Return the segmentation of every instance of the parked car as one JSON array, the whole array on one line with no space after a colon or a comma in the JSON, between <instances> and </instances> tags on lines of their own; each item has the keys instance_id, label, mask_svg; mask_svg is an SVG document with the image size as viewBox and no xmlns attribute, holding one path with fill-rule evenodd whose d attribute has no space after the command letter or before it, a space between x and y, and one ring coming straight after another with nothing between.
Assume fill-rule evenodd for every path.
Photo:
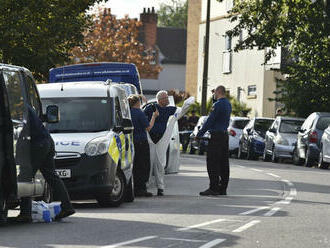
<instances>
[{"instance_id":1,"label":"parked car","mask_svg":"<svg viewBox=\"0 0 330 248\"><path fill-rule=\"evenodd\" d=\"M189 150L190 148L190 154L195 154L196 150L199 153L197 154L202 155L207 151L208 141L210 137L210 133L208 131L204 134L202 138L198 139L194 139L197 135L198 132L202 127L206 121L208 117L209 116L201 116L198 121L190 137L190 141L188 147Z\"/></svg>"},{"instance_id":2,"label":"parked car","mask_svg":"<svg viewBox=\"0 0 330 248\"><path fill-rule=\"evenodd\" d=\"M42 199L45 201L51 201L51 193L47 184L39 171L37 173L34 178L24 176L26 172L31 172L30 141L30 137L29 120L27 112L27 106L33 108L39 117L47 123L50 119L54 122L58 122L58 106L53 106L47 109L46 116L42 112L42 107L34 79L30 71L25 68L11 65L0 64L0 191L1 189L5 200L0 202L0 207L3 211L5 215L0 217L6 220L8 210L17 206L21 197L30 197Z\"/></svg>"},{"instance_id":3,"label":"parked car","mask_svg":"<svg viewBox=\"0 0 330 248\"><path fill-rule=\"evenodd\" d=\"M274 118L256 117L252 119L248 123L244 128L239 142L238 157L242 159L246 157L248 159L257 159L258 157L263 155L265 145L264 141L265 135L267 131L273 122Z\"/></svg>"},{"instance_id":4,"label":"parked car","mask_svg":"<svg viewBox=\"0 0 330 248\"><path fill-rule=\"evenodd\" d=\"M249 121L249 118L245 117L231 117L230 120L229 126L227 130L228 130L229 138L229 153L230 155L238 153L239 143L240 138L243 130Z\"/></svg>"},{"instance_id":5,"label":"parked car","mask_svg":"<svg viewBox=\"0 0 330 248\"><path fill-rule=\"evenodd\" d=\"M180 143L179 132L178 123L176 120L173 131L172 135L166 155L166 160L165 173L168 174L176 173L179 171L180 163L179 161L180 157ZM154 98L149 100L147 104L143 106L143 109L150 104L154 104L158 101ZM169 96L169 106L175 106L175 104L173 96Z\"/></svg>"},{"instance_id":6,"label":"parked car","mask_svg":"<svg viewBox=\"0 0 330 248\"><path fill-rule=\"evenodd\" d=\"M295 146L293 154L293 158L294 164L299 165L303 164L307 167L311 167L319 160L320 146L321 142L321 138L325 129L329 126L330 122L330 112L314 112L308 116L301 127L298 131L297 138L297 142Z\"/></svg>"},{"instance_id":7,"label":"parked car","mask_svg":"<svg viewBox=\"0 0 330 248\"><path fill-rule=\"evenodd\" d=\"M320 146L320 153L319 158L318 167L322 169L326 169L329 167L330 163L330 124L327 129L325 129L321 139Z\"/></svg>"},{"instance_id":8,"label":"parked car","mask_svg":"<svg viewBox=\"0 0 330 248\"><path fill-rule=\"evenodd\" d=\"M285 117L279 116L275 120L268 131L266 132L265 141L265 147L263 155L263 160L268 162L271 158L271 161L276 163L280 159L284 158L288 158L292 159L293 152L294 148L297 138L298 128L300 128L304 121L304 119L300 118Z\"/></svg>"}]
</instances>

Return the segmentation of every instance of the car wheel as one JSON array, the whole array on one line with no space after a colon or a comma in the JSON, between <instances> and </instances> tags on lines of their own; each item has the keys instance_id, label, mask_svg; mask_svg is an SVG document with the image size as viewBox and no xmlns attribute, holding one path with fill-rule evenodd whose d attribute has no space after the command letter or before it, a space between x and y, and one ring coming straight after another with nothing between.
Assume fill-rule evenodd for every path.
<instances>
[{"instance_id":1,"label":"car wheel","mask_svg":"<svg viewBox=\"0 0 330 248\"><path fill-rule=\"evenodd\" d=\"M124 199L125 195L125 181L123 173L119 170L117 168L117 173L115 179L114 186L112 192L109 194L105 194L97 197L98 204L102 207L116 207L120 206Z\"/></svg>"},{"instance_id":2,"label":"car wheel","mask_svg":"<svg viewBox=\"0 0 330 248\"><path fill-rule=\"evenodd\" d=\"M134 183L133 176L132 174L130 181L129 179L129 183L126 185L125 192L125 202L133 202L135 198L134 189Z\"/></svg>"},{"instance_id":3,"label":"car wheel","mask_svg":"<svg viewBox=\"0 0 330 248\"><path fill-rule=\"evenodd\" d=\"M299 157L298 152L297 146L296 148L295 146L293 153L293 161L294 165L301 165L303 164L303 160Z\"/></svg>"},{"instance_id":4,"label":"car wheel","mask_svg":"<svg viewBox=\"0 0 330 248\"><path fill-rule=\"evenodd\" d=\"M318 168L323 169L328 169L329 165L329 163L324 162L323 159L323 150L321 146L320 154L319 157Z\"/></svg>"},{"instance_id":5,"label":"car wheel","mask_svg":"<svg viewBox=\"0 0 330 248\"><path fill-rule=\"evenodd\" d=\"M314 162L310 157L310 151L311 150L307 149L305 157L305 161L304 166L307 167L312 167L314 163Z\"/></svg>"},{"instance_id":6,"label":"car wheel","mask_svg":"<svg viewBox=\"0 0 330 248\"><path fill-rule=\"evenodd\" d=\"M241 144L240 143L238 150L238 158L240 159L244 159L245 158L245 154L243 153Z\"/></svg>"},{"instance_id":7,"label":"car wheel","mask_svg":"<svg viewBox=\"0 0 330 248\"><path fill-rule=\"evenodd\" d=\"M263 157L263 161L266 162L270 161L270 157L268 153L267 155L266 147L264 150Z\"/></svg>"},{"instance_id":8,"label":"car wheel","mask_svg":"<svg viewBox=\"0 0 330 248\"><path fill-rule=\"evenodd\" d=\"M278 161L278 157L276 155L274 147L273 147L272 151L272 155L271 159L273 163L277 163Z\"/></svg>"}]
</instances>

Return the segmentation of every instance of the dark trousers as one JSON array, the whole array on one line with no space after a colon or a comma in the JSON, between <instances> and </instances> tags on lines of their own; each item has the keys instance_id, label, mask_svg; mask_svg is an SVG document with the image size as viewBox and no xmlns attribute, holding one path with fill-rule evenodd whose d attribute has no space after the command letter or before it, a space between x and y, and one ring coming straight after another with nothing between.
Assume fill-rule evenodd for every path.
<instances>
[{"instance_id":1,"label":"dark trousers","mask_svg":"<svg viewBox=\"0 0 330 248\"><path fill-rule=\"evenodd\" d=\"M48 183L54 194L55 199L59 199L61 201L61 205L62 209L73 209L67 190L63 182L56 173L55 170L54 158L55 152L54 142L51 140L43 144L39 144L31 145L31 156L32 170L29 174L32 179L35 175L37 170L39 169L46 181ZM32 201L31 197L25 197L21 199L21 214L26 215L31 215ZM27 173L25 173L24 177L27 178Z\"/></svg>"},{"instance_id":2,"label":"dark trousers","mask_svg":"<svg viewBox=\"0 0 330 248\"><path fill-rule=\"evenodd\" d=\"M187 149L189 142L190 133L186 132L188 133L181 133L180 136L180 142L182 145L182 151L185 152L187 151Z\"/></svg>"},{"instance_id":3,"label":"dark trousers","mask_svg":"<svg viewBox=\"0 0 330 248\"><path fill-rule=\"evenodd\" d=\"M215 191L222 190L226 190L228 185L230 172L229 169L229 157L228 140L229 138L227 132L218 132L216 133L212 133L208 144L207 159L207 169L210 181L210 189Z\"/></svg>"},{"instance_id":4,"label":"dark trousers","mask_svg":"<svg viewBox=\"0 0 330 248\"><path fill-rule=\"evenodd\" d=\"M134 158L133 174L134 178L134 183L135 191L144 190L146 190L146 183L148 182L150 173L150 153L149 144L147 140L143 141L137 142L134 142L135 153Z\"/></svg>"}]
</instances>

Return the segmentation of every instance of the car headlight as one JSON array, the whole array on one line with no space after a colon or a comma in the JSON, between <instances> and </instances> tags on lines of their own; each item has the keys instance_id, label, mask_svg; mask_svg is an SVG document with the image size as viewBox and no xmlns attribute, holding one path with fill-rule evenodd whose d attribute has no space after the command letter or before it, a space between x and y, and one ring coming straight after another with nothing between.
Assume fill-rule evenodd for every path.
<instances>
[{"instance_id":1,"label":"car headlight","mask_svg":"<svg viewBox=\"0 0 330 248\"><path fill-rule=\"evenodd\" d=\"M106 154L108 151L110 143L110 139L105 137L98 137L100 138L96 138L87 143L85 147L85 151L86 155L90 156L94 156Z\"/></svg>"},{"instance_id":2,"label":"car headlight","mask_svg":"<svg viewBox=\"0 0 330 248\"><path fill-rule=\"evenodd\" d=\"M288 140L280 136L277 136L276 141L277 144L284 145L289 145L289 144Z\"/></svg>"}]
</instances>

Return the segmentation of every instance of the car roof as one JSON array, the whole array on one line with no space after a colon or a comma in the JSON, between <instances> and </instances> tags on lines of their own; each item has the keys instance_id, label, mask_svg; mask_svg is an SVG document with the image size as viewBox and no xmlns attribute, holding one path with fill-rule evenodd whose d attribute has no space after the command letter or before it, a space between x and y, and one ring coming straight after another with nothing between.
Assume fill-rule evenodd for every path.
<instances>
[{"instance_id":1,"label":"car roof","mask_svg":"<svg viewBox=\"0 0 330 248\"><path fill-rule=\"evenodd\" d=\"M99 81L85 81L83 82L55 83L39 84L37 85L41 98L68 97L108 97L108 85L103 82Z\"/></svg>"},{"instance_id":2,"label":"car roof","mask_svg":"<svg viewBox=\"0 0 330 248\"><path fill-rule=\"evenodd\" d=\"M316 114L320 116L330 116L330 112L313 112Z\"/></svg>"},{"instance_id":3,"label":"car roof","mask_svg":"<svg viewBox=\"0 0 330 248\"><path fill-rule=\"evenodd\" d=\"M11 68L19 70L24 70L26 72L30 72L27 68L20 66L13 65L0 63L0 69L7 68Z\"/></svg>"},{"instance_id":4,"label":"car roof","mask_svg":"<svg viewBox=\"0 0 330 248\"><path fill-rule=\"evenodd\" d=\"M229 118L232 120L249 120L249 118L247 117L240 117L234 116Z\"/></svg>"},{"instance_id":5,"label":"car roof","mask_svg":"<svg viewBox=\"0 0 330 248\"><path fill-rule=\"evenodd\" d=\"M275 120L275 118L265 117L255 117L252 119L259 120Z\"/></svg>"}]
</instances>

